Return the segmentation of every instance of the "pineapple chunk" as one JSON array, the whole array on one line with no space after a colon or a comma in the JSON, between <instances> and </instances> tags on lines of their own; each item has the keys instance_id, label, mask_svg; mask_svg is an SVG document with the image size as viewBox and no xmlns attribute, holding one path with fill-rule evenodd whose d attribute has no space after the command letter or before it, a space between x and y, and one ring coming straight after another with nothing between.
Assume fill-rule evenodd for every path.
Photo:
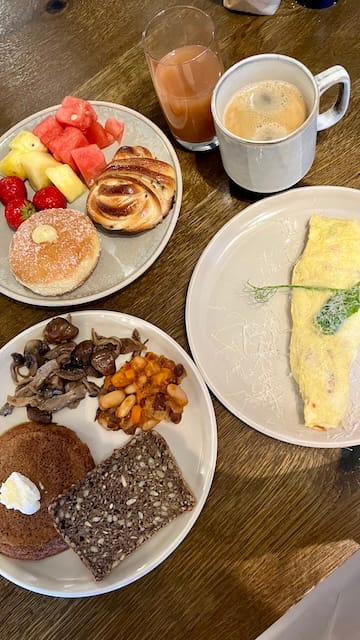
<instances>
[{"instance_id":1,"label":"pineapple chunk","mask_svg":"<svg viewBox=\"0 0 360 640\"><path fill-rule=\"evenodd\" d=\"M30 131L23 130L18 133L9 144L10 149L18 150L23 152L32 151L47 151L47 148L43 144L39 138Z\"/></svg>"},{"instance_id":2,"label":"pineapple chunk","mask_svg":"<svg viewBox=\"0 0 360 640\"><path fill-rule=\"evenodd\" d=\"M86 187L69 165L65 164L60 164L59 166L53 167L46 170L46 175L51 181L64 195L69 203L70 203L79 197L86 191Z\"/></svg>"},{"instance_id":3,"label":"pineapple chunk","mask_svg":"<svg viewBox=\"0 0 360 640\"><path fill-rule=\"evenodd\" d=\"M56 161L50 153L42 151L28 151L22 154L22 163L28 179L32 188L36 191L46 186L50 185L51 182L46 173L47 169L51 168L55 168L61 164Z\"/></svg>"},{"instance_id":4,"label":"pineapple chunk","mask_svg":"<svg viewBox=\"0 0 360 640\"><path fill-rule=\"evenodd\" d=\"M0 172L6 176L17 176L23 180L25 180L27 176L26 172L22 164L23 152L16 150L11 150L0 162Z\"/></svg>"}]
</instances>

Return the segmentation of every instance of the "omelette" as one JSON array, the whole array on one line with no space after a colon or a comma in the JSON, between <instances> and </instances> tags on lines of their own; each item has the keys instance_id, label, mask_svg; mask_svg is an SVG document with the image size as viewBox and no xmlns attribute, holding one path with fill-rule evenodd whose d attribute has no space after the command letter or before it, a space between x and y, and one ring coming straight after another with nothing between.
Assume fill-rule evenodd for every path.
<instances>
[{"instance_id":1,"label":"omelette","mask_svg":"<svg viewBox=\"0 0 360 640\"><path fill-rule=\"evenodd\" d=\"M323 305L334 292L299 289L293 289L291 303L292 330L290 344L290 363L292 375L297 383L304 405L304 422L307 427L328 429L338 427L345 417L349 408L350 380L350 371L360 344L360 312L355 313L346 319L337 331L329 335L322 333L313 320ZM360 223L353 220L328 218L315 214L310 220L307 243L300 258L294 267L292 277L292 285L304 285L348 289L360 281Z\"/></svg>"}]
</instances>

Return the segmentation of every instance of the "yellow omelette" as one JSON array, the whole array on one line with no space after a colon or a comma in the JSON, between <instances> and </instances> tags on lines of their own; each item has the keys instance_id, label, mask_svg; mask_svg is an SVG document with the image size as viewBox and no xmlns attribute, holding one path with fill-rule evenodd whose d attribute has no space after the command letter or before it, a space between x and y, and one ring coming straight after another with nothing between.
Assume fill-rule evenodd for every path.
<instances>
[{"instance_id":1,"label":"yellow omelette","mask_svg":"<svg viewBox=\"0 0 360 640\"><path fill-rule=\"evenodd\" d=\"M360 344L360 311L350 316L334 334L322 334L314 322L314 318L322 306L333 293L328 291L320 291L293 289L291 305L292 327L290 346L290 362L292 374L298 385L304 404L304 421L306 426L328 429L338 427L346 415L349 403L350 378L350 370ZM293 269L292 284L329 287L334 288L350 288L360 281L360 223L353 220L334 219L315 215L310 218L308 239L303 253Z\"/></svg>"}]
</instances>

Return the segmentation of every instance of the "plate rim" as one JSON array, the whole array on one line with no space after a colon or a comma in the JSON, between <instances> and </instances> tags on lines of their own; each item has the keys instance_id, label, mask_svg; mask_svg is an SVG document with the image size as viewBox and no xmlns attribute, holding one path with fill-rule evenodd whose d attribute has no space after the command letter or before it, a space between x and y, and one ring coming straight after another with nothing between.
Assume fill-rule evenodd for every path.
<instances>
[{"instance_id":1,"label":"plate rim","mask_svg":"<svg viewBox=\"0 0 360 640\"><path fill-rule=\"evenodd\" d=\"M245 227L257 213L261 215L264 208L264 203L269 203L269 210L273 203L278 203L292 196L301 198L303 194L318 196L331 192L347 193L360 199L360 190L353 187L330 185L314 185L294 188L263 198L243 208L222 226L211 239L201 254L193 270L187 287L185 307L185 322L186 332L191 354L208 387L223 406L246 426L275 440L288 444L311 448L345 448L351 446L356 446L360 444L360 436L356 439L343 443L339 441L314 442L310 440L299 441L296 437L277 437L271 429L265 426L259 426L255 421L241 416L239 411L235 412L230 402L219 391L201 362L192 333L191 323L191 306L197 278L203 263L223 234L225 235L232 226L237 224L241 218L246 217L244 223ZM270 213L275 213L273 208Z\"/></svg>"},{"instance_id":2,"label":"plate rim","mask_svg":"<svg viewBox=\"0 0 360 640\"><path fill-rule=\"evenodd\" d=\"M150 330L170 344L177 350L185 362L185 366L190 367L198 385L206 405L210 421L206 437L208 438L211 455L207 463L206 481L201 496L197 499L195 507L189 514L188 521L172 543L168 545L157 561L139 571L130 578L101 588L101 583L93 582L93 590L89 591L69 592L57 591L39 587L13 577L9 572L3 570L0 564L0 576L12 583L31 592L54 597L75 598L91 597L108 593L121 589L150 573L167 559L183 542L199 518L207 500L213 481L216 469L218 446L217 423L214 406L209 391L201 374L192 358L178 342L169 334L154 324L137 316L116 311L91 309L75 311L70 314L72 318L93 316L105 319L114 319L119 318L128 323L135 321L141 323L142 327L149 327ZM52 319L50 317L29 326L4 344L0 349L0 357L2 351L30 332L46 325ZM61 312L52 317L67 316L67 312ZM89 581L92 585L92 579L89 572Z\"/></svg>"},{"instance_id":3,"label":"plate rim","mask_svg":"<svg viewBox=\"0 0 360 640\"><path fill-rule=\"evenodd\" d=\"M33 293L29 291L24 293L14 292L0 282L0 293L13 300L41 307L72 307L96 301L120 291L143 275L156 261L168 244L177 224L182 204L183 192L183 183L181 167L174 146L158 125L139 112L129 107L112 102L97 100L87 100L92 106L113 109L124 112L148 125L161 140L170 156L174 167L176 178L176 188L174 204L167 217L171 216L167 230L153 253L132 275L128 276L121 282L121 287L117 284L101 292L71 299L59 297L55 299L51 297L32 297ZM44 117L59 108L60 104L56 104L45 108L26 117L14 125L0 136L0 147L9 136L35 118Z\"/></svg>"}]
</instances>

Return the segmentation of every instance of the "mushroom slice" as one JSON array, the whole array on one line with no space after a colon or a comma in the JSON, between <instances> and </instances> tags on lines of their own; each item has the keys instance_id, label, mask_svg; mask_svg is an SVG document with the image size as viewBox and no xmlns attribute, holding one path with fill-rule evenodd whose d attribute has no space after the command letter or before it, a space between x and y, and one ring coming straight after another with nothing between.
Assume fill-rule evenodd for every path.
<instances>
[{"instance_id":1,"label":"mushroom slice","mask_svg":"<svg viewBox=\"0 0 360 640\"><path fill-rule=\"evenodd\" d=\"M17 384L19 383L19 378L25 379L29 377L29 372L24 373L20 370L24 367L24 356L20 353L16 352L11 354L12 361L10 368L11 377L14 383Z\"/></svg>"},{"instance_id":2,"label":"mushroom slice","mask_svg":"<svg viewBox=\"0 0 360 640\"><path fill-rule=\"evenodd\" d=\"M134 349L132 353L132 357L134 357L137 355L141 355L142 351L147 349L146 344L149 340L147 338L144 343L141 340L140 333L138 329L134 329L132 333L132 339L137 345L135 349Z\"/></svg>"},{"instance_id":3,"label":"mushroom slice","mask_svg":"<svg viewBox=\"0 0 360 640\"><path fill-rule=\"evenodd\" d=\"M63 380L59 377L60 376L56 374L50 376L44 383L41 388L41 393L43 398L47 398L64 393L64 389L65 385Z\"/></svg>"},{"instance_id":4,"label":"mushroom slice","mask_svg":"<svg viewBox=\"0 0 360 640\"><path fill-rule=\"evenodd\" d=\"M39 399L37 395L35 394L36 395L28 396L8 396L7 399L7 403L8 403L14 407L24 407L28 405L34 406L38 406Z\"/></svg>"},{"instance_id":5,"label":"mushroom slice","mask_svg":"<svg viewBox=\"0 0 360 640\"><path fill-rule=\"evenodd\" d=\"M99 395L101 387L100 388L97 384L92 381L90 381L86 378L85 377L82 381L86 388L89 396L92 397L96 397Z\"/></svg>"},{"instance_id":6,"label":"mushroom slice","mask_svg":"<svg viewBox=\"0 0 360 640\"><path fill-rule=\"evenodd\" d=\"M50 412L43 411L39 409L36 407L32 407L28 405L27 408L27 416L28 420L45 424L49 424L52 420L52 413Z\"/></svg>"},{"instance_id":7,"label":"mushroom slice","mask_svg":"<svg viewBox=\"0 0 360 640\"><path fill-rule=\"evenodd\" d=\"M41 366L44 362L44 357L49 348L48 344L42 340L36 339L32 339L27 341L25 345L23 354L24 360L24 365L28 368L30 376L34 376L39 366Z\"/></svg>"},{"instance_id":8,"label":"mushroom slice","mask_svg":"<svg viewBox=\"0 0 360 640\"><path fill-rule=\"evenodd\" d=\"M80 368L74 368L64 369L62 368L58 370L57 374L61 379L69 381L78 381L83 379L85 375L84 370Z\"/></svg>"},{"instance_id":9,"label":"mushroom slice","mask_svg":"<svg viewBox=\"0 0 360 640\"><path fill-rule=\"evenodd\" d=\"M81 383L79 383L75 386L74 386L68 391L63 394L55 396L51 398L45 400L41 400L37 402L36 406L43 411L54 412L70 406L74 403L79 401L85 398L87 392L86 387Z\"/></svg>"},{"instance_id":10,"label":"mushroom slice","mask_svg":"<svg viewBox=\"0 0 360 640\"><path fill-rule=\"evenodd\" d=\"M109 349L112 348L115 358L120 354L120 347L121 339L117 338L116 336L112 336L108 337L102 336L95 331L95 329L91 329L91 336L94 347L94 349L98 349L102 347Z\"/></svg>"},{"instance_id":11,"label":"mushroom slice","mask_svg":"<svg viewBox=\"0 0 360 640\"><path fill-rule=\"evenodd\" d=\"M12 414L14 407L14 406L7 402L0 408L0 415L5 417Z\"/></svg>"},{"instance_id":12,"label":"mushroom slice","mask_svg":"<svg viewBox=\"0 0 360 640\"><path fill-rule=\"evenodd\" d=\"M109 344L109 346L104 345L102 346L96 346L93 353L91 360L91 364L93 368L105 376L114 374L116 370L115 359L116 361L116 354Z\"/></svg>"},{"instance_id":13,"label":"mushroom slice","mask_svg":"<svg viewBox=\"0 0 360 640\"><path fill-rule=\"evenodd\" d=\"M65 353L69 359L71 355L77 344L73 341L68 341L70 342L62 343L52 348L47 352L46 356L46 360L55 359L60 359Z\"/></svg>"},{"instance_id":14,"label":"mushroom slice","mask_svg":"<svg viewBox=\"0 0 360 640\"><path fill-rule=\"evenodd\" d=\"M116 357L120 354L130 353L134 351L141 351L146 349L146 345L140 339L139 333L135 330L132 335L132 338L120 338L112 336L110 337L105 337L100 335L92 328L92 339L95 346L101 346L110 344L115 346L117 350Z\"/></svg>"},{"instance_id":15,"label":"mushroom slice","mask_svg":"<svg viewBox=\"0 0 360 640\"><path fill-rule=\"evenodd\" d=\"M68 316L68 320L62 317L56 317L49 321L45 328L43 333L44 339L48 342L52 344L57 344L70 341L78 335L79 330L76 326L71 323L71 316Z\"/></svg>"},{"instance_id":16,"label":"mushroom slice","mask_svg":"<svg viewBox=\"0 0 360 640\"><path fill-rule=\"evenodd\" d=\"M15 391L15 396L30 396L34 394L42 385L51 374L58 370L58 365L55 360L51 360L46 362L40 367L38 369L34 377L32 378L26 383L18 385L17 389ZM9 399L10 395L7 400L12 404L14 403Z\"/></svg>"},{"instance_id":17,"label":"mushroom slice","mask_svg":"<svg viewBox=\"0 0 360 640\"><path fill-rule=\"evenodd\" d=\"M72 360L77 366L81 366L85 367L90 365L92 355L94 347L93 341L88 339L82 341L76 345L74 350L72 354Z\"/></svg>"}]
</instances>

